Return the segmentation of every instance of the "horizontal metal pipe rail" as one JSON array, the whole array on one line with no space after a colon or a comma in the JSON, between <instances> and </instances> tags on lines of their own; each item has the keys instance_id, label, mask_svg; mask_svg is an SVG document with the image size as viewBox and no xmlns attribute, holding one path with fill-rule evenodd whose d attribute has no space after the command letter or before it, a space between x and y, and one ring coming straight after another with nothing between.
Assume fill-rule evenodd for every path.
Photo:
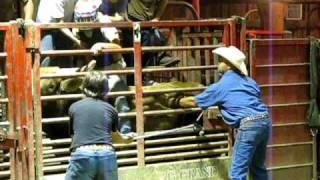
<instances>
[{"instance_id":1,"label":"horizontal metal pipe rail","mask_svg":"<svg viewBox=\"0 0 320 180\"><path fill-rule=\"evenodd\" d=\"M202 143L195 143L183 145L179 145L167 147L162 147L148 148L147 146L146 151L145 151L147 155L150 155L162 153L170 153L178 151L194 151L200 149L213 149L218 147L227 146L228 146L228 141L224 140L220 140L222 141L209 142L201 144ZM43 153L45 155L56 155L68 155L69 157L70 149L68 148L57 148L59 149L54 149L44 150ZM117 158L119 159L137 155L137 149L132 149L134 150L130 150L116 151ZM0 167L4 168L8 166L8 163L0 163Z\"/></svg>"},{"instance_id":2,"label":"horizontal metal pipe rail","mask_svg":"<svg viewBox=\"0 0 320 180\"><path fill-rule=\"evenodd\" d=\"M11 24L9 23L11 22L1 22L0 25L0 30L3 31L7 31L9 28Z\"/></svg>"},{"instance_id":3,"label":"horizontal metal pipe rail","mask_svg":"<svg viewBox=\"0 0 320 180\"><path fill-rule=\"evenodd\" d=\"M272 171L279 170L287 169L298 168L311 166L312 168L313 164L311 163L305 163L303 164L298 164L283 166L277 166L269 168L267 168L268 171Z\"/></svg>"},{"instance_id":4,"label":"horizontal metal pipe rail","mask_svg":"<svg viewBox=\"0 0 320 180\"><path fill-rule=\"evenodd\" d=\"M65 117L59 117L55 118L45 118L46 121L44 122L45 124L56 123L64 123L69 121L70 120ZM281 127L298 126L305 126L308 124L305 122L299 122L295 123L290 123L276 124L272 124L272 127ZM7 121L3 122L0 122L0 126L8 126L9 124L9 122ZM61 141L68 144L70 143L69 140L63 140ZM61 142L58 140L53 140L55 141L50 140L53 142L58 141L56 142ZM183 133L187 133L189 131L182 131ZM121 115L121 117L126 117L125 115ZM47 141L43 141L45 145L47 142ZM286 107L285 105L281 107ZM295 105L297 104L293 104L291 105Z\"/></svg>"},{"instance_id":5,"label":"horizontal metal pipe rail","mask_svg":"<svg viewBox=\"0 0 320 180\"><path fill-rule=\"evenodd\" d=\"M143 93L145 95L159 94L161 93L180 92L199 91L203 90L207 88L205 85L204 87L186 88L167 89L159 90L144 90ZM64 100L79 99L84 97L84 95L82 94L64 94L60 95L56 95L42 96L41 99L43 101ZM303 86L310 85L310 83L308 82L303 82L302 83L298 83L278 84L265 84L259 86L262 88L275 87L279 87L298 86ZM123 91L119 92L109 92L108 96L110 97L114 97L122 95L127 96L134 95L135 93L135 91ZM1 100L0 98L0 103L8 102L7 101L7 99L3 98Z\"/></svg>"},{"instance_id":6,"label":"horizontal metal pipe rail","mask_svg":"<svg viewBox=\"0 0 320 180\"><path fill-rule=\"evenodd\" d=\"M159 115L163 115L175 113L179 114L195 112L199 112L202 110L199 108L190 108L188 109L179 109L165 110L149 111L145 111L144 114L146 116ZM69 117L58 117L56 118L43 118L42 121L43 124L62 123L69 122ZM307 102L303 103L294 103L282 104L278 104L266 105L271 108L274 107L282 107L293 106L308 105L309 103L310 102ZM130 113L119 113L119 117L135 117L137 113L133 112L128 112Z\"/></svg>"},{"instance_id":7,"label":"horizontal metal pipe rail","mask_svg":"<svg viewBox=\"0 0 320 180\"><path fill-rule=\"evenodd\" d=\"M159 67L145 68L141 71L144 73L163 72L169 72L176 71L174 72L187 71L207 70L213 70L217 69L217 66L215 65L208 65L206 66L195 66L175 67L165 67L167 68ZM52 73L42 74L40 77L40 79L52 78L63 78L70 77L68 78L85 76L89 72L76 72L74 73L65 73L61 74L57 73ZM116 74L120 75L127 74L133 74L134 72L134 70L129 68L127 68L123 70L114 70L100 71L103 73L107 75Z\"/></svg>"},{"instance_id":8,"label":"horizontal metal pipe rail","mask_svg":"<svg viewBox=\"0 0 320 180\"><path fill-rule=\"evenodd\" d=\"M159 139L155 139L151 140L149 139L145 141L146 145L151 145L151 146L155 145L166 144L166 143L174 141L178 143L183 142L189 142L197 140L201 140L213 138L221 138L229 135L227 134L229 133L222 133L219 131L225 131L227 130L222 128L220 129L205 129L205 136L196 136L192 134L188 136L185 136L188 134L196 132L192 129L187 129L180 132L177 132L170 136L173 136L184 135L183 137L168 137ZM62 139L53 139L55 140L49 139L44 139L43 141L43 145L46 146L53 146L70 145L71 143L71 138L66 138ZM114 147L117 149L132 147L135 147L137 143L133 142L129 144L114 144ZM146 134L150 133L154 133L154 131L150 131L152 132L146 132Z\"/></svg>"},{"instance_id":9,"label":"horizontal metal pipe rail","mask_svg":"<svg viewBox=\"0 0 320 180\"><path fill-rule=\"evenodd\" d=\"M271 108L274 107L279 107L294 106L303 106L308 105L311 103L309 102L299 102L297 103L292 103L278 104L272 104L266 106Z\"/></svg>"},{"instance_id":10,"label":"horizontal metal pipe rail","mask_svg":"<svg viewBox=\"0 0 320 180\"><path fill-rule=\"evenodd\" d=\"M172 89L154 90L147 90L143 91L143 94L146 95L158 94L162 93L179 92L184 92L199 91L203 90L207 87L195 87L193 88L180 88ZM83 98L85 96L82 94L63 94L62 95L58 95L42 96L41 99L43 101L62 100L66 100L77 99ZM109 92L108 95L110 97L114 97L122 95L134 95L135 93L135 91L120 91L118 92Z\"/></svg>"},{"instance_id":11,"label":"horizontal metal pipe rail","mask_svg":"<svg viewBox=\"0 0 320 180\"><path fill-rule=\"evenodd\" d=\"M287 123L277 124L273 124L272 127L282 127L297 126L302 126L300 125L305 126L307 125L307 122L298 122L296 123Z\"/></svg>"},{"instance_id":12,"label":"horizontal metal pipe rail","mask_svg":"<svg viewBox=\"0 0 320 180\"><path fill-rule=\"evenodd\" d=\"M261 65L257 65L254 67L258 68L273 67L288 67L303 66L308 66L311 64L309 63L294 63L290 64L271 64Z\"/></svg>"},{"instance_id":13,"label":"horizontal metal pipe rail","mask_svg":"<svg viewBox=\"0 0 320 180\"><path fill-rule=\"evenodd\" d=\"M275 144L269 145L266 147L271 148L278 148L283 147L298 146L303 146L308 145L312 146L313 144L313 142L311 141L307 142L299 142L293 143L279 144Z\"/></svg>"},{"instance_id":14,"label":"horizontal metal pipe rail","mask_svg":"<svg viewBox=\"0 0 320 180\"><path fill-rule=\"evenodd\" d=\"M0 54L0 58L4 58L7 57L7 53L5 52L1 52Z\"/></svg>"},{"instance_id":15,"label":"horizontal metal pipe rail","mask_svg":"<svg viewBox=\"0 0 320 180\"><path fill-rule=\"evenodd\" d=\"M0 79L1 81L6 80L8 79L8 75L2 75L4 76L0 76Z\"/></svg>"},{"instance_id":16,"label":"horizontal metal pipe rail","mask_svg":"<svg viewBox=\"0 0 320 180\"><path fill-rule=\"evenodd\" d=\"M277 87L283 87L298 86L308 86L312 83L308 82L301 82L297 83L287 83L271 84L264 84L260 85L260 88Z\"/></svg>"},{"instance_id":17,"label":"horizontal metal pipe rail","mask_svg":"<svg viewBox=\"0 0 320 180\"><path fill-rule=\"evenodd\" d=\"M155 22L149 21L141 21L140 24L141 28L147 27L179 27L206 26L221 26L234 22L234 18L225 18L221 19L199 20L192 20L170 21L159 21ZM48 23L36 24L38 27L44 30L48 29L69 28L94 28L109 27L124 28L133 27L133 23L129 22L114 22L112 23ZM35 25L32 23L26 23L26 26Z\"/></svg>"},{"instance_id":18,"label":"horizontal metal pipe rail","mask_svg":"<svg viewBox=\"0 0 320 180\"><path fill-rule=\"evenodd\" d=\"M180 109L162 110L144 111L143 114L145 116L159 115L176 114L180 114L189 113L198 112L202 111L201 108L186 108L184 109ZM57 117L55 118L43 118L42 121L43 124L60 123L69 122L69 117ZM119 113L119 117L136 117L136 112L129 112L127 113Z\"/></svg>"},{"instance_id":19,"label":"horizontal metal pipe rail","mask_svg":"<svg viewBox=\"0 0 320 180\"><path fill-rule=\"evenodd\" d=\"M192 46L163 46L159 47L155 46L146 46L142 47L142 51L145 52L164 51L173 51L192 50L205 50L212 49L220 47L224 47L226 45L221 44L219 45L212 45ZM83 49L85 50L52 50L42 51L39 53L43 56L57 56L76 55L93 55L93 52L88 49ZM135 50L132 48L121 48L117 49L113 48L108 48L110 49L103 49L102 52L105 53L109 52L110 53L127 53L132 52Z\"/></svg>"},{"instance_id":20,"label":"horizontal metal pipe rail","mask_svg":"<svg viewBox=\"0 0 320 180\"><path fill-rule=\"evenodd\" d=\"M164 154L160 155L148 156L146 158L146 162L149 163L157 161L170 160L176 160L182 158L188 158L203 157L207 156L216 155L224 153L228 153L228 148L220 148L222 149L217 149L195 150L190 152L172 153ZM68 162L70 158L68 157L60 157L56 158L44 159L43 162L45 164L55 163L57 164L66 163ZM134 163L136 164L137 162L137 158L124 158L126 159L121 159L117 160L119 166L120 165L121 166L122 165ZM146 151L147 153L147 148Z\"/></svg>"}]
</instances>

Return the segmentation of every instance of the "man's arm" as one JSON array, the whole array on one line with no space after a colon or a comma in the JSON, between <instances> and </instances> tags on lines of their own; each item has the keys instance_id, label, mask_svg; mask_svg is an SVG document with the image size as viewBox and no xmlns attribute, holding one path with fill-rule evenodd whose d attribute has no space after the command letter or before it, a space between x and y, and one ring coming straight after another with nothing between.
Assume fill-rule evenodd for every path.
<instances>
[{"instance_id":1,"label":"man's arm","mask_svg":"<svg viewBox=\"0 0 320 180\"><path fill-rule=\"evenodd\" d=\"M60 29L59 29L62 33L70 39L79 47L81 47L81 42L72 32L69 28L62 28ZM64 22L63 19L61 19L57 22L62 23Z\"/></svg>"},{"instance_id":2,"label":"man's arm","mask_svg":"<svg viewBox=\"0 0 320 180\"><path fill-rule=\"evenodd\" d=\"M164 12L168 3L168 0L161 0L159 4L159 8L158 6L156 13L155 11L155 15L153 19L151 20L154 21L159 21L160 19L160 18Z\"/></svg>"},{"instance_id":3,"label":"man's arm","mask_svg":"<svg viewBox=\"0 0 320 180\"><path fill-rule=\"evenodd\" d=\"M91 48L90 51L93 52L94 55L97 55L103 52L101 51L104 49L117 49L121 48L121 46L115 43L109 43L101 42L97 42L99 43L95 43Z\"/></svg>"},{"instance_id":4,"label":"man's arm","mask_svg":"<svg viewBox=\"0 0 320 180\"><path fill-rule=\"evenodd\" d=\"M31 20L33 19L34 9L35 0L27 0L26 2L20 1L20 6L22 7L23 11L23 16L25 20Z\"/></svg>"},{"instance_id":5,"label":"man's arm","mask_svg":"<svg viewBox=\"0 0 320 180\"><path fill-rule=\"evenodd\" d=\"M120 40L118 30L114 27L102 27L101 30L102 35L108 40L112 43L116 43L120 44ZM104 23L110 23L113 21L109 18L112 16L104 15L100 12L98 12L98 16L97 18L99 22Z\"/></svg>"},{"instance_id":6,"label":"man's arm","mask_svg":"<svg viewBox=\"0 0 320 180\"><path fill-rule=\"evenodd\" d=\"M135 135L135 133L133 133L123 134L118 131L114 132L112 132L112 142L115 143L120 143L129 144L129 143L133 142Z\"/></svg>"},{"instance_id":7,"label":"man's arm","mask_svg":"<svg viewBox=\"0 0 320 180\"><path fill-rule=\"evenodd\" d=\"M130 19L129 19L127 10L124 10L126 11L120 14L124 17L124 21L132 22L131 21Z\"/></svg>"},{"instance_id":8,"label":"man's arm","mask_svg":"<svg viewBox=\"0 0 320 180\"><path fill-rule=\"evenodd\" d=\"M184 97L179 100L179 105L182 107L188 108L191 107L196 107L197 105L195 101L194 96L190 96L188 97Z\"/></svg>"},{"instance_id":9,"label":"man's arm","mask_svg":"<svg viewBox=\"0 0 320 180\"><path fill-rule=\"evenodd\" d=\"M107 16L112 22L123 21L124 21L124 17L119 14L120 13L116 13L112 16L106 15L103 16Z\"/></svg>"}]
</instances>

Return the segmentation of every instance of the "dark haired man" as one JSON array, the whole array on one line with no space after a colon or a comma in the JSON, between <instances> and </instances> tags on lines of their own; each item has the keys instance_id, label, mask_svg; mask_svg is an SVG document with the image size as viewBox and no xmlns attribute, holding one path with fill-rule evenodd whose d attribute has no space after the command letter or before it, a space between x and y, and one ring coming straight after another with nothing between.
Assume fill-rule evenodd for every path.
<instances>
[{"instance_id":1,"label":"dark haired man","mask_svg":"<svg viewBox=\"0 0 320 180\"><path fill-rule=\"evenodd\" d=\"M159 21L161 17L165 10L169 0L130 0L128 4L128 19L135 22L138 21ZM177 58L169 56L167 53L163 52L158 53L156 52L143 52L142 58L143 66L151 66L158 65L167 67L174 66L181 61ZM150 28L141 28L141 42L142 46L162 46L166 44L166 38L160 31L157 27ZM128 47L132 46L133 39L131 31L127 30L123 32L124 37L123 42L124 47ZM134 63L133 56L130 54L124 56L128 67L133 67Z\"/></svg>"},{"instance_id":2,"label":"dark haired man","mask_svg":"<svg viewBox=\"0 0 320 180\"><path fill-rule=\"evenodd\" d=\"M79 180L84 179L88 180L92 179L99 180L118 180L117 165L117 161L116 156L112 142L129 143L133 141L133 134L122 135L117 129L118 115L117 111L106 101L107 94L109 90L107 78L103 73L96 71L90 71L83 80L83 93L87 96L83 99L76 102L70 106L69 111L71 126L72 141L71 148L72 151L69 166L68 166L65 179L68 180Z\"/></svg>"}]
</instances>

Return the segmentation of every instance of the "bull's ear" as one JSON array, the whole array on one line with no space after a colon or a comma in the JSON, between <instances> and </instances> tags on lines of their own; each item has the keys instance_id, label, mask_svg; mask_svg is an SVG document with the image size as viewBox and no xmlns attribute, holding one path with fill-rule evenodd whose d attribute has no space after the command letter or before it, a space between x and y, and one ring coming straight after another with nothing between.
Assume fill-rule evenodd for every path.
<instances>
[{"instance_id":1,"label":"bull's ear","mask_svg":"<svg viewBox=\"0 0 320 180\"><path fill-rule=\"evenodd\" d=\"M92 60L88 63L87 67L87 71L91 71L94 70L95 66L96 68L96 60Z\"/></svg>"},{"instance_id":2,"label":"bull's ear","mask_svg":"<svg viewBox=\"0 0 320 180\"><path fill-rule=\"evenodd\" d=\"M61 80L60 87L61 92L72 93L78 93L80 90L80 88L82 84L83 79L81 78L68 78L70 79L66 79L62 81Z\"/></svg>"},{"instance_id":3,"label":"bull's ear","mask_svg":"<svg viewBox=\"0 0 320 180\"><path fill-rule=\"evenodd\" d=\"M80 68L79 69L77 72L85 72L87 68L87 65L83 66Z\"/></svg>"},{"instance_id":4,"label":"bull's ear","mask_svg":"<svg viewBox=\"0 0 320 180\"><path fill-rule=\"evenodd\" d=\"M51 95L56 94L56 92L58 88L59 83L59 79L41 79L40 84L41 91L41 95Z\"/></svg>"},{"instance_id":5,"label":"bull's ear","mask_svg":"<svg viewBox=\"0 0 320 180\"><path fill-rule=\"evenodd\" d=\"M96 60L92 60L86 65L82 66L79 70L79 72L85 72L94 70L94 69L96 65Z\"/></svg>"}]
</instances>

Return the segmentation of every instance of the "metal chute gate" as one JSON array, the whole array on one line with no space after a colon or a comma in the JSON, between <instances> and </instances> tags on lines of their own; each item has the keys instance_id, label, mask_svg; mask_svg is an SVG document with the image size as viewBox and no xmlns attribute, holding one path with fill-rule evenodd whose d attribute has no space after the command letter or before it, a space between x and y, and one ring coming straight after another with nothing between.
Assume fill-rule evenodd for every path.
<instances>
[{"instance_id":1,"label":"metal chute gate","mask_svg":"<svg viewBox=\"0 0 320 180\"><path fill-rule=\"evenodd\" d=\"M62 28L78 28L83 27L97 28L111 25L121 29L132 28L138 25L142 28L156 26L168 36L169 40L166 46L154 46L142 47L140 41L136 40L132 46L119 49L105 49L104 53L132 53L135 59L134 67L121 70L104 71L105 74L113 74L134 75L134 89L128 91L110 92L110 98L122 95L129 96L135 99L136 112L120 113L120 117L129 117L134 119L136 130L139 136L145 134L145 124L154 121L151 117L172 114L181 115L190 122L196 119L188 118L189 115L200 113L200 108L184 108L143 110L143 100L146 96L177 92L192 92L202 90L206 87L192 87L170 88L158 90L143 90L143 76L156 79L160 82L168 82L168 78L173 77L181 81L192 81L206 85L212 82L216 78L214 74L215 66L212 60L211 50L225 45L236 45L244 47L244 29L238 18L228 18L230 19L210 20L175 21L105 24L95 23L77 24L73 23L57 24L24 24L24 37L19 34L18 24L14 22L8 25L7 29L3 28L6 32L5 52L0 54L6 61L4 74L0 80L6 83L7 93L1 102L7 105L7 122L1 122L1 126L9 126L9 132L15 132L17 138L13 141L17 143L8 155L7 151L3 151L6 158L0 165L0 174L1 178L22 179L40 179L64 173L67 166L69 155L69 146L71 141L70 137L58 138L49 137L43 129L59 124L67 127L69 119L66 115L51 117L43 117L43 103L70 100L76 100L84 96L80 94L58 94L45 96L40 93L40 82L44 79L50 79L80 77L86 72L78 72L63 74L40 74L40 59L44 56L56 57L65 56L87 56L92 54L89 49L66 49L46 51L40 51L41 34L46 30ZM140 139L136 142L128 145L120 144L115 145L117 153L120 175L123 179L129 174L124 171L133 167L144 167L171 162L195 161L212 157L221 158L225 164L231 151L230 145L231 141L227 128L213 120L216 113L216 109L207 112L203 121L206 135L201 137L191 130L185 130L171 135L148 139L149 140ZM141 56L142 52L154 52L157 51L165 51L182 59L178 67L142 67ZM226 171L211 176L226 177ZM15 169L18 173L19 169L23 170L15 176ZM22 168L15 168L18 164Z\"/></svg>"},{"instance_id":2,"label":"metal chute gate","mask_svg":"<svg viewBox=\"0 0 320 180\"><path fill-rule=\"evenodd\" d=\"M1 36L4 40L3 42L0 56L1 60L1 121L0 132L1 140L0 144L1 154L0 178L10 177L13 179L25 179L25 177L29 177L31 179L35 179L34 159L33 114L33 107L31 84L32 84L31 75L31 65L26 62L32 58L27 55L24 46L24 39L19 33L19 24L13 20L12 22L0 24Z\"/></svg>"}]
</instances>

